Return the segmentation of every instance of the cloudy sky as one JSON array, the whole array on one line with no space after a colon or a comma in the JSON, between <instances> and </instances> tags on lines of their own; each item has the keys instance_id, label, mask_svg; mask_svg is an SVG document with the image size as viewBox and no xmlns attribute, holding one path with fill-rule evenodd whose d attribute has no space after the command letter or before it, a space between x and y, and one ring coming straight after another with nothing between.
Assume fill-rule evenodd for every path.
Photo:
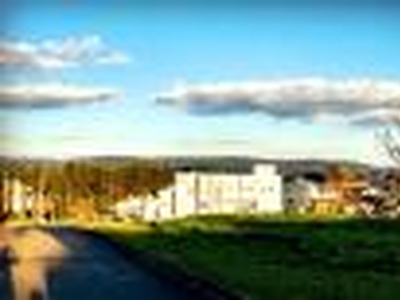
<instances>
[{"instance_id":1,"label":"cloudy sky","mask_svg":"<svg viewBox=\"0 0 400 300\"><path fill-rule=\"evenodd\" d=\"M121 154L159 155L250 155L266 157L347 159L378 164L389 163L377 136L389 124L400 123L400 6L389 0L379 1L370 0L326 1L316 6L312 0L302 1L244 1L192 1L191 5L179 0L151 1L55 1L37 0L33 6L22 0L8 1L3 6L0 40L0 118L3 122L0 131L0 150L2 154L61 157L80 155Z\"/></svg>"}]
</instances>

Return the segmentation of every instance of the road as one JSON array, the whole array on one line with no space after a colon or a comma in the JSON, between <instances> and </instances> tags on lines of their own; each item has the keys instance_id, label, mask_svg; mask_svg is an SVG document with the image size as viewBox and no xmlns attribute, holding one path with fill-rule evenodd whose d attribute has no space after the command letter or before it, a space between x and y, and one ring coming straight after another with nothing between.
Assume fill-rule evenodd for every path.
<instances>
[{"instance_id":1,"label":"road","mask_svg":"<svg viewBox=\"0 0 400 300\"><path fill-rule=\"evenodd\" d=\"M175 286L161 280L157 277L147 272L131 262L127 262L125 258L109 244L101 239L89 236L70 229L60 228L51 230L25 229L12 229L9 233L9 239L13 254L13 261L9 263L0 262L0 300L8 300L14 298L21 300L53 299L58 300L70 300L89 299L93 300L160 299L166 300L171 299L191 299Z\"/></svg>"}]
</instances>

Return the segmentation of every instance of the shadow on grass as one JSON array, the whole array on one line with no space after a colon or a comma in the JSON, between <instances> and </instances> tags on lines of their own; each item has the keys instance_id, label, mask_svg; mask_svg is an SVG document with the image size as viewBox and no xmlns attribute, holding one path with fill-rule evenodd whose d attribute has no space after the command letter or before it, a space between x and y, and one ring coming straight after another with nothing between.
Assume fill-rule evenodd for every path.
<instances>
[{"instance_id":1,"label":"shadow on grass","mask_svg":"<svg viewBox=\"0 0 400 300\"><path fill-rule=\"evenodd\" d=\"M312 220L275 218L214 216L216 217L202 217L162 223L146 232L138 233L123 230L107 232L115 239L134 249L152 254L174 266L194 272L241 295L247 295L253 299L398 299L400 295L400 222L392 220Z\"/></svg>"}]
</instances>

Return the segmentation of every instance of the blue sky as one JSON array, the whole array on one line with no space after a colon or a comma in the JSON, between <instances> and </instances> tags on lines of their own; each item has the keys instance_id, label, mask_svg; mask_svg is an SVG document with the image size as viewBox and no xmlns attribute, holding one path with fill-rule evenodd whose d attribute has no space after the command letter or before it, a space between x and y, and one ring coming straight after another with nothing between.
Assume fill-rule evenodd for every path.
<instances>
[{"instance_id":1,"label":"blue sky","mask_svg":"<svg viewBox=\"0 0 400 300\"><path fill-rule=\"evenodd\" d=\"M23 42L32 46L54 43L53 49L67 40L73 40L76 47L88 40L105 53L95 53L85 61L73 56L69 62L77 64L72 67L35 64L28 67L14 66L0 56L0 63L5 70L0 82L2 87L62 85L118 91L118 95L107 100L59 105L60 101L55 97L56 105L6 105L0 106L0 116L6 123L1 132L1 152L20 155L62 157L74 155L109 154L172 155L207 155L211 154L252 155L264 157L350 159L377 164L389 163L375 135L386 125L381 122L349 123L345 109L328 119L304 118L294 113L288 116L271 113L268 108L230 112L200 113L174 105L162 105L156 100L160 94L172 92L175 86L182 86L187 94L203 85L211 86L211 95L215 96L215 85L221 83L231 86L252 82L317 78L335 82L362 80L400 82L400 6L393 5L313 6L278 5L255 3L251 5L178 5L172 6L127 4L109 5L79 4L83 1L58 1L59 5L53 4L9 6L7 24L0 37L8 46ZM116 59L107 63L99 63L101 56ZM186 95L183 100L192 101Z\"/></svg>"}]
</instances>

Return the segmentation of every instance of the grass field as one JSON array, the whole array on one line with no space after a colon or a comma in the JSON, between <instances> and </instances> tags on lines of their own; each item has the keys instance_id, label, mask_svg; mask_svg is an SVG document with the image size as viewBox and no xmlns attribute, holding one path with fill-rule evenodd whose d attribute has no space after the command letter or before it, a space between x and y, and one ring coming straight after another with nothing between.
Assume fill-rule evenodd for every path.
<instances>
[{"instance_id":1,"label":"grass field","mask_svg":"<svg viewBox=\"0 0 400 300\"><path fill-rule=\"evenodd\" d=\"M198 274L251 299L400 299L400 221L332 220L313 220L301 218L271 217L240 217L217 216L188 219L163 223L155 227L135 226L127 224L120 226L104 226L97 229L113 238L133 248L149 251L181 267L188 268Z\"/></svg>"}]
</instances>

